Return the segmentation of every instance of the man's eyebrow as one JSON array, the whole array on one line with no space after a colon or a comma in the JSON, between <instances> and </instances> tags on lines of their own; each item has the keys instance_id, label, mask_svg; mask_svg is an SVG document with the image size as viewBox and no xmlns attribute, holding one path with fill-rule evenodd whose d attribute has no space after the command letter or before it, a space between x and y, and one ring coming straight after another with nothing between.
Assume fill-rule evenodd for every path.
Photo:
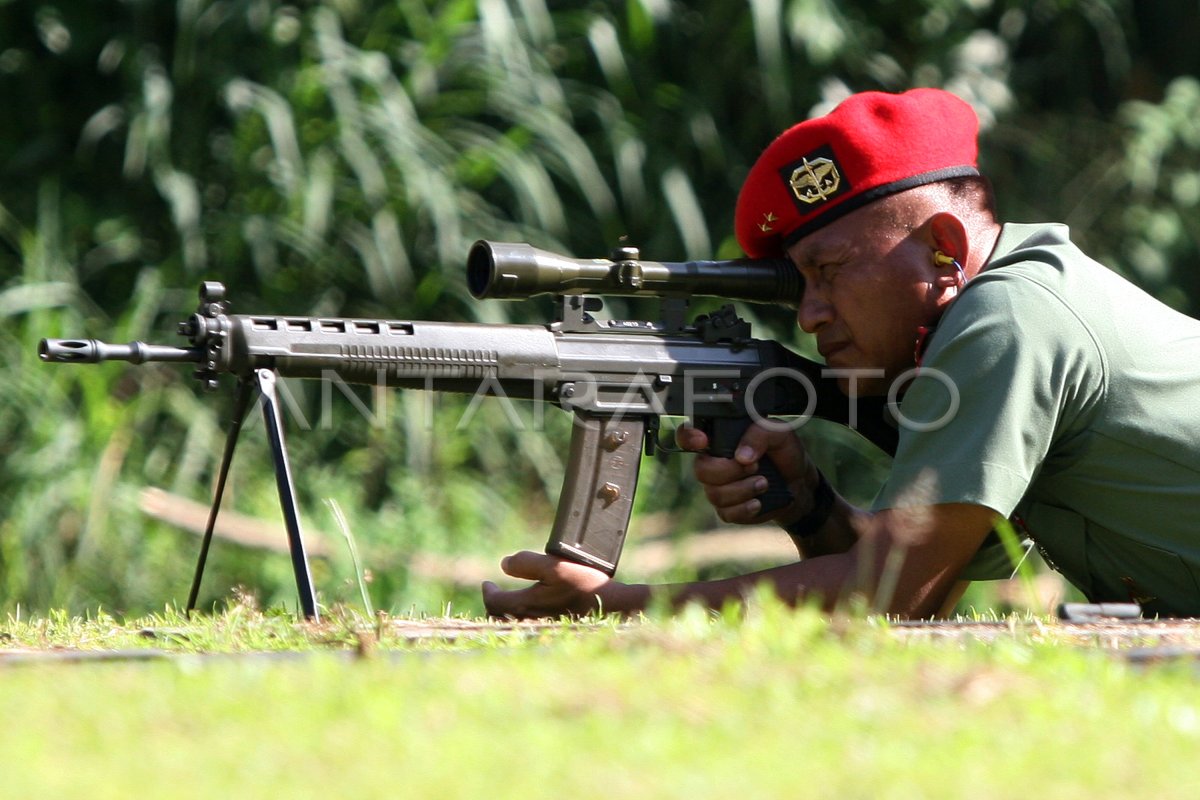
<instances>
[{"instance_id":1,"label":"man's eyebrow","mask_svg":"<svg viewBox=\"0 0 1200 800\"><path fill-rule=\"evenodd\" d=\"M850 242L833 244L834 243L821 244L802 250L797 256L793 256L792 260L797 267L814 266L845 260L852 252L854 247Z\"/></svg>"}]
</instances>

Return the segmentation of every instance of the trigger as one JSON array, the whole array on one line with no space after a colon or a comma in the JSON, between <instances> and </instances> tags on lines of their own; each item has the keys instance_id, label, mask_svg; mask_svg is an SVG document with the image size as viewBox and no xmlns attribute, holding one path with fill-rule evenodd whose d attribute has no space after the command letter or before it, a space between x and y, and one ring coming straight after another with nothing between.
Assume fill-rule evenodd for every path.
<instances>
[{"instance_id":1,"label":"trigger","mask_svg":"<svg viewBox=\"0 0 1200 800\"><path fill-rule=\"evenodd\" d=\"M686 452L674 443L674 438L671 434L665 438L659 437L660 421L659 417L651 417L647 423L645 433L645 455L652 456L657 451L664 453L681 453Z\"/></svg>"}]
</instances>

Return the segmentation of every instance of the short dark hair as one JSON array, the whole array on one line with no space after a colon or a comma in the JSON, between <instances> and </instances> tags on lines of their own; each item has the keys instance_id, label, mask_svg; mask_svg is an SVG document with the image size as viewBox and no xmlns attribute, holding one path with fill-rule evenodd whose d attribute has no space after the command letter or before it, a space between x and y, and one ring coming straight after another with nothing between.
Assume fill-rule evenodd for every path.
<instances>
[{"instance_id":1,"label":"short dark hair","mask_svg":"<svg viewBox=\"0 0 1200 800\"><path fill-rule=\"evenodd\" d=\"M963 203L989 215L994 219L997 213L994 190L991 182L986 176L968 176L950 179L942 182L948 190L951 197Z\"/></svg>"},{"instance_id":2,"label":"short dark hair","mask_svg":"<svg viewBox=\"0 0 1200 800\"><path fill-rule=\"evenodd\" d=\"M875 224L887 226L905 234L911 233L921 225L932 207L953 212L967 221L994 223L997 219L994 194L991 181L984 176L962 176L919 186L891 196L882 198L864 207L864 211L874 214Z\"/></svg>"}]
</instances>

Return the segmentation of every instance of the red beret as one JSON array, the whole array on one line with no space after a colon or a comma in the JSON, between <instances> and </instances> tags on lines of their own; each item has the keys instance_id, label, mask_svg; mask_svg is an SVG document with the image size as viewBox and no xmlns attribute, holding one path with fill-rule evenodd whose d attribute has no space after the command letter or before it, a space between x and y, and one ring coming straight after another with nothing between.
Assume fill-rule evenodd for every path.
<instances>
[{"instance_id":1,"label":"red beret","mask_svg":"<svg viewBox=\"0 0 1200 800\"><path fill-rule=\"evenodd\" d=\"M914 89L901 94L866 92L850 96L827 115L798 123L777 137L756 161L743 185L736 206L735 233L748 257L778 257L797 240L846 214L884 196L928 183L977 174L978 117L966 102L940 89Z\"/></svg>"}]
</instances>

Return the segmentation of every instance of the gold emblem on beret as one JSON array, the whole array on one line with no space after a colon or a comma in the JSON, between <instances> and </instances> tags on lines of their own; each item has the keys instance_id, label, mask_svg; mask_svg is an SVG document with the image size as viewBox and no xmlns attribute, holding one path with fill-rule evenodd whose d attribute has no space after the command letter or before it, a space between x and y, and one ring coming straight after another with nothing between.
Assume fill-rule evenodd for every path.
<instances>
[{"instance_id":1,"label":"gold emblem on beret","mask_svg":"<svg viewBox=\"0 0 1200 800\"><path fill-rule=\"evenodd\" d=\"M842 181L842 177L835 163L829 158L819 157L811 160L804 158L793 171L788 182L796 198L803 203L810 204L827 201L837 193Z\"/></svg>"},{"instance_id":2,"label":"gold emblem on beret","mask_svg":"<svg viewBox=\"0 0 1200 800\"><path fill-rule=\"evenodd\" d=\"M778 217L772 212L765 212L763 215L763 222L758 225L762 233L767 233L773 230L771 223L777 221Z\"/></svg>"}]
</instances>

